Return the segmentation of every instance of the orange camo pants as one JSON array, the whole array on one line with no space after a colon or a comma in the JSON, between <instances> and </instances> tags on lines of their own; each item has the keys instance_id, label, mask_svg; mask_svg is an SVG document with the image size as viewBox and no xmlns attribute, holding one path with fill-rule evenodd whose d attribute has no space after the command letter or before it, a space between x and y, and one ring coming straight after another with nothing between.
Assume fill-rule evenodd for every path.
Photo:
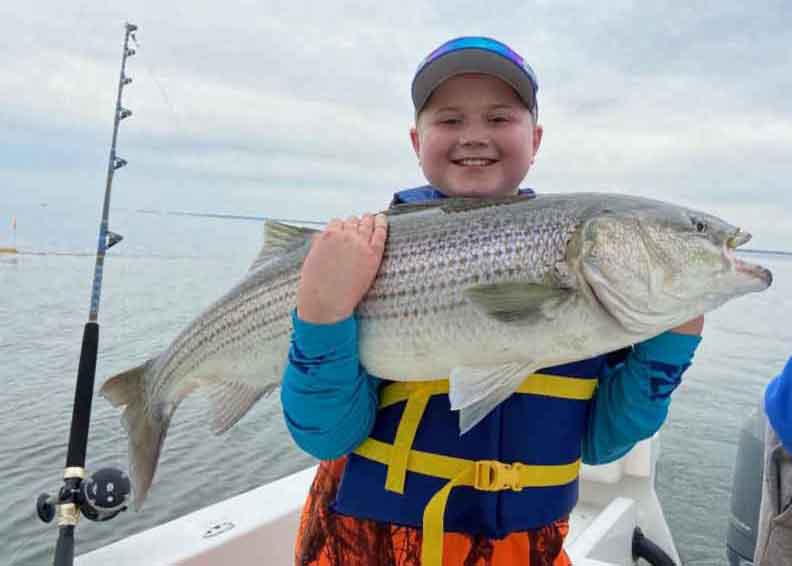
<instances>
[{"instance_id":1,"label":"orange camo pants","mask_svg":"<svg viewBox=\"0 0 792 566\"><path fill-rule=\"evenodd\" d=\"M321 462L302 513L295 551L295 565L300 566L420 566L422 534L420 529L339 515L330 511L329 506L335 499L346 458ZM566 566L572 564L561 545L568 532L568 520L564 519L538 530L516 532L500 540L460 533L444 533L443 566Z\"/></svg>"}]
</instances>

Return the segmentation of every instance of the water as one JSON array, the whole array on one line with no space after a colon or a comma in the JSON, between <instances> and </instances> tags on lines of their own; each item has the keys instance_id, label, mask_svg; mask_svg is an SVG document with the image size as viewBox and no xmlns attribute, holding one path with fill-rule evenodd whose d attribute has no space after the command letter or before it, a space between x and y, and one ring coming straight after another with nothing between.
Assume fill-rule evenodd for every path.
<instances>
[{"instance_id":1,"label":"water","mask_svg":"<svg viewBox=\"0 0 792 566\"><path fill-rule=\"evenodd\" d=\"M0 411L3 501L0 507L0 565L50 564L58 529L37 520L34 501L41 491L54 492L61 484L82 329L87 317L98 213L64 205L45 207L29 204L15 210L20 226L18 245L21 249L77 252L84 255L24 255L0 258ZM724 565L729 496L739 428L744 418L756 407L764 384L778 372L792 349L792 260L777 255L754 258L773 269L776 281L770 291L733 302L708 317L703 342L681 388L677 392L662 436L663 450L658 472L659 493L681 554L688 565ZM165 345L194 315L242 276L260 246L261 223L136 213L132 211L112 210L110 227L127 238L111 251L106 264L100 319L101 329L97 381L136 364ZM171 427L154 484L142 513L127 512L107 524L81 521L77 530L77 553L83 553L308 466L312 461L295 447L284 429L277 396L259 402L243 420L221 437L212 437L202 419L205 402L199 395L188 399L180 408ZM96 397L88 448L89 470L106 465L126 466L126 441L115 410L103 399Z\"/></svg>"}]
</instances>

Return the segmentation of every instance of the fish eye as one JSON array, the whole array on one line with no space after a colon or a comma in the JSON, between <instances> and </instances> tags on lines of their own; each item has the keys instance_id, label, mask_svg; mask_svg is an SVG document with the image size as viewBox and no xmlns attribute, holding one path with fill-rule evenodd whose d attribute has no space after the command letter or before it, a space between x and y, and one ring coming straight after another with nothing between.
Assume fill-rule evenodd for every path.
<instances>
[{"instance_id":1,"label":"fish eye","mask_svg":"<svg viewBox=\"0 0 792 566\"><path fill-rule=\"evenodd\" d=\"M708 227L706 223L699 219L694 218L693 217L692 222L695 227L695 228L698 233L704 233L707 231Z\"/></svg>"}]
</instances>

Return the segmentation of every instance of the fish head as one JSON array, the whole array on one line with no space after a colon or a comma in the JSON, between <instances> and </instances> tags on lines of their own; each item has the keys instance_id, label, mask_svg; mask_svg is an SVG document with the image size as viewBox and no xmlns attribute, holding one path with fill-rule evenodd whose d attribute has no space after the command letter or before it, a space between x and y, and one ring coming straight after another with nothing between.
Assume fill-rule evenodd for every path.
<instances>
[{"instance_id":1,"label":"fish head","mask_svg":"<svg viewBox=\"0 0 792 566\"><path fill-rule=\"evenodd\" d=\"M731 299L768 288L772 281L770 270L735 257L735 250L750 240L750 234L712 215L656 201L635 199L626 206L609 208L603 207L586 222L582 230L581 272L596 301L627 330L639 334L651 334L679 325L719 306Z\"/></svg>"}]
</instances>

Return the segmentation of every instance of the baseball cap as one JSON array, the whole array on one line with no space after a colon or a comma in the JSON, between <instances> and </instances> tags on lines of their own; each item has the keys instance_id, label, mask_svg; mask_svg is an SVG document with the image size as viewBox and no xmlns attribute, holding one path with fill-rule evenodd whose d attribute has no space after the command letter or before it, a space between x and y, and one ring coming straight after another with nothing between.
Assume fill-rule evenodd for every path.
<instances>
[{"instance_id":1,"label":"baseball cap","mask_svg":"<svg viewBox=\"0 0 792 566\"><path fill-rule=\"evenodd\" d=\"M538 112L537 99L538 83L534 71L519 54L503 43L487 37L477 36L467 36L449 40L430 53L420 64L413 79L411 91L416 114L422 109L434 90L444 81L456 75L467 73L480 73L495 76L508 84L515 90L532 114L537 118Z\"/></svg>"}]
</instances>

